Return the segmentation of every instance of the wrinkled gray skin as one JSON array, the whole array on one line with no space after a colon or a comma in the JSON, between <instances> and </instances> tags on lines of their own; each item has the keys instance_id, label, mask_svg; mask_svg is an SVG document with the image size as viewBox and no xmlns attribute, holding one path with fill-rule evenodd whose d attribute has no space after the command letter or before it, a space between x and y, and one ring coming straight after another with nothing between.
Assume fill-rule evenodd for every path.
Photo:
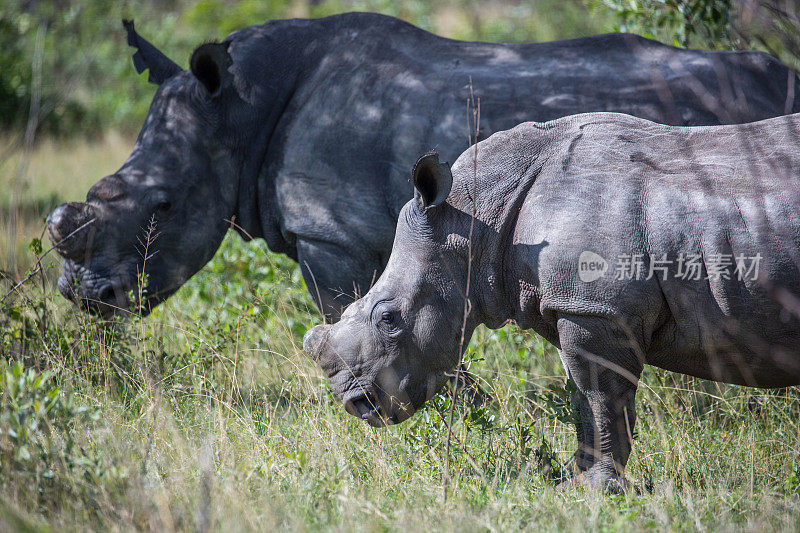
<instances>
[{"instance_id":1,"label":"wrinkled gray skin","mask_svg":"<svg viewBox=\"0 0 800 533\"><path fill-rule=\"evenodd\" d=\"M475 208L470 298L471 310L466 321L466 341L479 323L495 329L510 320L536 331L559 349L564 366L577 385L581 416L576 457L582 483L621 485L635 421L634 395L644 363L709 380L761 387L783 387L800 384L800 325L797 312L800 283L800 114L739 126L680 128L661 125L624 115L600 113L579 115L545 123L526 123L477 144L477 175L473 175L474 149L463 152L450 171L431 154L421 159L413 172L417 195L400 212L393 250L385 271L371 290L345 310L340 323L314 327L304 337L304 347L329 375L332 389L351 413L376 426L404 421L437 391L459 360L471 217ZM675 259L681 254L704 254L701 281L679 279L672 264L665 281L658 270L649 280L649 256ZM741 281L731 265L719 279L706 279L713 253L763 257L756 281L752 272ZM607 259L612 269L596 281L582 282L578 274L579 256L588 250ZM639 279L615 279L614 262L623 254L643 254L643 276Z\"/></svg>"},{"instance_id":2,"label":"wrinkled gray skin","mask_svg":"<svg viewBox=\"0 0 800 533\"><path fill-rule=\"evenodd\" d=\"M170 295L213 256L233 218L245 238L263 238L273 251L287 254L300 263L309 290L328 319L335 321L354 295L364 294L381 272L390 253L398 211L413 194L407 171L420 154L433 148L451 161L467 146L466 102L470 79L480 103L482 136L531 120L546 120L585 111L619 111L665 123L687 125L748 122L800 109L794 98L797 76L770 56L757 52L704 52L678 49L632 35L613 34L551 43L511 45L461 42L438 37L396 19L370 13L351 13L313 20L278 20L236 31L220 43L200 46L185 72L130 29L129 43L138 48L137 69L150 68L150 80L160 84L131 156L117 172L99 181L88 193L86 202L62 205L49 217L50 236L65 260L59 287L64 295L105 316L128 307L141 271L149 276L144 312ZM158 236L147 248L152 257L143 262L145 234L152 219ZM91 224L62 243L63 239L92 220Z\"/></svg>"}]
</instances>

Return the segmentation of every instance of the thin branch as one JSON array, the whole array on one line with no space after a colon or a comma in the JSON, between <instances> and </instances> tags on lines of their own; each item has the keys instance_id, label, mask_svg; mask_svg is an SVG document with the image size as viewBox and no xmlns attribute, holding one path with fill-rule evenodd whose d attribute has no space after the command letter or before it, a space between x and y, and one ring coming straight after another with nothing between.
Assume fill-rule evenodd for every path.
<instances>
[{"instance_id":1,"label":"thin branch","mask_svg":"<svg viewBox=\"0 0 800 533\"><path fill-rule=\"evenodd\" d=\"M42 268L42 260L53 250L58 246L88 226L96 221L96 217L92 219L80 226L60 241L54 244L40 256L38 258L34 266L23 279L11 288L0 300L1 305L11 294L15 292L37 274Z\"/></svg>"},{"instance_id":2,"label":"thin branch","mask_svg":"<svg viewBox=\"0 0 800 533\"><path fill-rule=\"evenodd\" d=\"M458 398L456 385L460 382L461 376L463 351L466 338L466 329L467 319L471 309L470 292L472 264L472 242L475 220L477 212L477 171L479 124L480 114L479 109L480 101L475 99L471 77L469 82L470 96L467 102L468 132L468 138L473 151L472 211L468 239L467 264L467 274L464 294L464 304L457 365L455 376L456 386L453 387L447 427L445 462L443 486L443 501L447 501L450 473L450 462L452 435L452 429L455 407Z\"/></svg>"}]
</instances>

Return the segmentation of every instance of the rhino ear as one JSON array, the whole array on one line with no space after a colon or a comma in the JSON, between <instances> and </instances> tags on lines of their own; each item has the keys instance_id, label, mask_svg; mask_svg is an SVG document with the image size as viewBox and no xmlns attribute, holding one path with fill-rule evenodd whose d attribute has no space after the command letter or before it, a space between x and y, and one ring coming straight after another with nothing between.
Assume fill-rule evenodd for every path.
<instances>
[{"instance_id":1,"label":"rhino ear","mask_svg":"<svg viewBox=\"0 0 800 533\"><path fill-rule=\"evenodd\" d=\"M448 163L440 163L436 152L431 152L420 157L414 166L412 173L415 190L415 199L420 207L427 210L444 202L449 195L452 185L452 174Z\"/></svg>"},{"instance_id":2,"label":"rhino ear","mask_svg":"<svg viewBox=\"0 0 800 533\"><path fill-rule=\"evenodd\" d=\"M208 93L212 98L219 95L223 87L227 85L230 81L231 75L227 69L232 65L232 60L228 52L228 48L226 44L218 43L206 43L197 48L192 55L190 62L190 68L192 72L205 88Z\"/></svg>"},{"instance_id":3,"label":"rhino ear","mask_svg":"<svg viewBox=\"0 0 800 533\"><path fill-rule=\"evenodd\" d=\"M134 24L132 20L123 19L123 25L127 32L127 37L128 45L137 49L133 56L134 65L138 73L142 73L145 69L149 70L148 81L155 84L159 85L167 79L181 71L182 69L154 46L137 34L134 28Z\"/></svg>"}]
</instances>

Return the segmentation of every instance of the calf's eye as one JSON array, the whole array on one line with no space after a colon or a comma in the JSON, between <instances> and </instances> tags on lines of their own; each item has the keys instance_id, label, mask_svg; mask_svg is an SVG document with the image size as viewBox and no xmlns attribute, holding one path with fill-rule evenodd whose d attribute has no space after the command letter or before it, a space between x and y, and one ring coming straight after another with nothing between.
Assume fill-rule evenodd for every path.
<instances>
[{"instance_id":1,"label":"calf's eye","mask_svg":"<svg viewBox=\"0 0 800 533\"><path fill-rule=\"evenodd\" d=\"M156 206L156 210L160 212L165 212L170 210L171 208L171 202L167 201L161 201L163 202L159 202Z\"/></svg>"}]
</instances>

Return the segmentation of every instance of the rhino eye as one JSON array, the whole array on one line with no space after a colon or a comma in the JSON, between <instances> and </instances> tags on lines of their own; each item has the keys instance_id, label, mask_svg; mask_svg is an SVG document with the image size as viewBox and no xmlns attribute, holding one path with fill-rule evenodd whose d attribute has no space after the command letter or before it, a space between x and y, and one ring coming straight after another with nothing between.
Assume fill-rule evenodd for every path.
<instances>
[{"instance_id":1,"label":"rhino eye","mask_svg":"<svg viewBox=\"0 0 800 533\"><path fill-rule=\"evenodd\" d=\"M156 210L160 212L166 212L170 210L172 206L171 207L171 202L167 201L161 201L163 202L159 202L156 206Z\"/></svg>"},{"instance_id":2,"label":"rhino eye","mask_svg":"<svg viewBox=\"0 0 800 533\"><path fill-rule=\"evenodd\" d=\"M398 312L396 311L383 311L380 316L380 320L377 325L381 329L390 336L397 336L401 331L400 323Z\"/></svg>"}]
</instances>

